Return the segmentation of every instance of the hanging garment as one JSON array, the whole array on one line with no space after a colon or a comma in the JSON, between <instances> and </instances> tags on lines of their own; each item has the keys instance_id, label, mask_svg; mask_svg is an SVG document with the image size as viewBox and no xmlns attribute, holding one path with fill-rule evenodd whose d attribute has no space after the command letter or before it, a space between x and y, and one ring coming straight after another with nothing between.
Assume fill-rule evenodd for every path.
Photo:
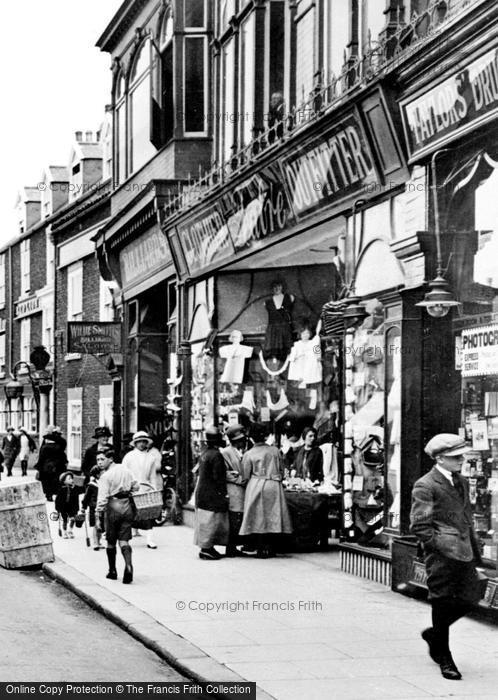
<instances>
[{"instance_id":1,"label":"hanging garment","mask_svg":"<svg viewBox=\"0 0 498 700\"><path fill-rule=\"evenodd\" d=\"M283 388L281 388L280 391L279 399L275 402L272 401L270 393L267 389L266 393L267 405L271 411L280 411L289 406L289 402Z\"/></svg>"},{"instance_id":2,"label":"hanging garment","mask_svg":"<svg viewBox=\"0 0 498 700\"><path fill-rule=\"evenodd\" d=\"M289 353L292 343L292 310L294 303L293 299L289 294L285 293L282 299L281 306L277 308L273 297L264 302L268 315L268 322L263 347L263 354L265 358L274 358L284 361Z\"/></svg>"},{"instance_id":3,"label":"hanging garment","mask_svg":"<svg viewBox=\"0 0 498 700\"><path fill-rule=\"evenodd\" d=\"M225 366L220 381L228 383L238 384L242 383L246 359L251 358L253 351L253 347L240 344L241 343L233 343L229 345L223 346L219 349L219 354L221 358L226 359Z\"/></svg>"},{"instance_id":4,"label":"hanging garment","mask_svg":"<svg viewBox=\"0 0 498 700\"><path fill-rule=\"evenodd\" d=\"M288 377L288 379L304 383L304 385L318 383L322 381L322 373L321 354L320 339L318 335L308 340L299 340L294 343L291 350Z\"/></svg>"}]
</instances>

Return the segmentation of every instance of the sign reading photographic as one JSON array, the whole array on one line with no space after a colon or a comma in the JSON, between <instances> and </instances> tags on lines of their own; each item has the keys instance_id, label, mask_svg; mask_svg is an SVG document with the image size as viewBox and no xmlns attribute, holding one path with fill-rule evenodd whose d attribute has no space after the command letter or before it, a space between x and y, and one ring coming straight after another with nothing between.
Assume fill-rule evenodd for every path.
<instances>
[{"instance_id":1,"label":"sign reading photographic","mask_svg":"<svg viewBox=\"0 0 498 700\"><path fill-rule=\"evenodd\" d=\"M498 324L462 330L461 351L461 356L462 376L466 377L477 376L481 376L491 374L498 375Z\"/></svg>"},{"instance_id":2,"label":"sign reading photographic","mask_svg":"<svg viewBox=\"0 0 498 700\"><path fill-rule=\"evenodd\" d=\"M495 117L498 110L498 49L492 49L466 65L431 89L425 91L416 98L402 103L402 113L409 150L412 158L431 151L480 123L484 123Z\"/></svg>"},{"instance_id":3,"label":"sign reading photographic","mask_svg":"<svg viewBox=\"0 0 498 700\"><path fill-rule=\"evenodd\" d=\"M121 352L121 324L113 322L68 322L67 343L67 353L93 354L92 355L117 353Z\"/></svg>"}]
</instances>

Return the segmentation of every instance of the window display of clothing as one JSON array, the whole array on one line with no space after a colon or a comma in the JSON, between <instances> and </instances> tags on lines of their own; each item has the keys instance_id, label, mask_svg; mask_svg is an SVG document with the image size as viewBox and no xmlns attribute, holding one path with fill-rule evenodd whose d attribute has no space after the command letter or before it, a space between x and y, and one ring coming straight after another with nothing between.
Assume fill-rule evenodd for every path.
<instances>
[{"instance_id":1,"label":"window display of clothing","mask_svg":"<svg viewBox=\"0 0 498 700\"><path fill-rule=\"evenodd\" d=\"M294 343L291 350L288 377L289 380L299 381L305 385L318 383L322 381L322 372L321 357L320 338L316 335L312 338L299 340Z\"/></svg>"},{"instance_id":2,"label":"window display of clothing","mask_svg":"<svg viewBox=\"0 0 498 700\"><path fill-rule=\"evenodd\" d=\"M265 301L265 305L268 315L268 324L266 330L263 346L263 356L266 358L274 358L284 361L289 353L292 345L292 312L294 301L291 295L285 293L282 295L276 295Z\"/></svg>"},{"instance_id":3,"label":"window display of clothing","mask_svg":"<svg viewBox=\"0 0 498 700\"><path fill-rule=\"evenodd\" d=\"M220 347L219 352L219 356L226 360L225 366L220 381L223 382L237 384L242 383L243 379L245 365L245 361L252 356L253 351L253 347L241 344L238 338L242 339L242 333L235 336L235 332L231 334L232 344Z\"/></svg>"}]
</instances>

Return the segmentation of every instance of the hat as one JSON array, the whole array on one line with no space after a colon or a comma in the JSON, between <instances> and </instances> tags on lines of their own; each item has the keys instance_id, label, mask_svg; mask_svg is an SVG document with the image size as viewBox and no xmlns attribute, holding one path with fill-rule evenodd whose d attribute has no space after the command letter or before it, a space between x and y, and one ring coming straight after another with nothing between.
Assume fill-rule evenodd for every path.
<instances>
[{"instance_id":1,"label":"hat","mask_svg":"<svg viewBox=\"0 0 498 700\"><path fill-rule=\"evenodd\" d=\"M7 428L7 432L14 431L14 427L12 426L8 426Z\"/></svg>"},{"instance_id":2,"label":"hat","mask_svg":"<svg viewBox=\"0 0 498 700\"><path fill-rule=\"evenodd\" d=\"M213 442L221 442L221 433L218 427L212 425L205 428L205 437L206 441Z\"/></svg>"},{"instance_id":3,"label":"hat","mask_svg":"<svg viewBox=\"0 0 498 700\"><path fill-rule=\"evenodd\" d=\"M237 440L246 439L246 433L245 429L242 425L238 424L233 424L228 427L225 432L227 438L232 442Z\"/></svg>"},{"instance_id":4,"label":"hat","mask_svg":"<svg viewBox=\"0 0 498 700\"><path fill-rule=\"evenodd\" d=\"M74 476L73 472L69 471L66 471L62 473L59 478L60 483L63 484L65 480L68 475L72 477L74 480Z\"/></svg>"},{"instance_id":5,"label":"hat","mask_svg":"<svg viewBox=\"0 0 498 700\"><path fill-rule=\"evenodd\" d=\"M443 433L435 436L426 444L424 451L432 458L439 456L460 456L473 450L466 444L465 440L456 434Z\"/></svg>"},{"instance_id":6,"label":"hat","mask_svg":"<svg viewBox=\"0 0 498 700\"><path fill-rule=\"evenodd\" d=\"M111 433L108 427L106 426L99 426L95 428L94 434L92 439L97 439L103 437L111 437Z\"/></svg>"},{"instance_id":7,"label":"hat","mask_svg":"<svg viewBox=\"0 0 498 700\"><path fill-rule=\"evenodd\" d=\"M147 441L149 446L153 444L153 440L150 438L149 434L145 431L142 430L135 433L134 434L131 442L134 444L138 441L142 440Z\"/></svg>"},{"instance_id":8,"label":"hat","mask_svg":"<svg viewBox=\"0 0 498 700\"><path fill-rule=\"evenodd\" d=\"M47 425L44 435L50 434L54 434L52 433L56 432L56 427L57 426L49 424L51 425Z\"/></svg>"}]
</instances>

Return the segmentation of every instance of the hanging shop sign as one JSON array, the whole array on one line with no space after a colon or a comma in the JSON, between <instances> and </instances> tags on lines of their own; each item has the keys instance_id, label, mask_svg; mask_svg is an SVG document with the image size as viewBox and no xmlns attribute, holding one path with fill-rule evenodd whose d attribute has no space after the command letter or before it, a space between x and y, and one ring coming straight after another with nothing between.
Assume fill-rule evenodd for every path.
<instances>
[{"instance_id":1,"label":"hanging shop sign","mask_svg":"<svg viewBox=\"0 0 498 700\"><path fill-rule=\"evenodd\" d=\"M196 216L185 220L173 230L167 233L174 250L179 246L189 274L193 276L207 268L229 259L241 251L259 246L258 242L282 230L287 226L291 212L278 165L269 165L218 196L215 202Z\"/></svg>"},{"instance_id":2,"label":"hanging shop sign","mask_svg":"<svg viewBox=\"0 0 498 700\"><path fill-rule=\"evenodd\" d=\"M357 193L373 191L380 183L374 165L372 154L359 119L356 112L352 112L343 119L300 145L283 161L282 166L292 208L298 218Z\"/></svg>"},{"instance_id":3,"label":"hanging shop sign","mask_svg":"<svg viewBox=\"0 0 498 700\"><path fill-rule=\"evenodd\" d=\"M67 353L83 353L95 355L100 354L108 354L121 352L121 324L112 322L68 322L67 339Z\"/></svg>"},{"instance_id":4,"label":"hanging shop sign","mask_svg":"<svg viewBox=\"0 0 498 700\"><path fill-rule=\"evenodd\" d=\"M419 97L401 103L402 116L410 155L413 159L434 150L442 144L454 139L463 133L494 118L498 112L498 49L491 49L429 90L425 90Z\"/></svg>"},{"instance_id":5,"label":"hanging shop sign","mask_svg":"<svg viewBox=\"0 0 498 700\"><path fill-rule=\"evenodd\" d=\"M462 330L461 345L461 357L462 377L479 376L491 374L498 374L498 324L480 327L467 329Z\"/></svg>"},{"instance_id":6,"label":"hanging shop sign","mask_svg":"<svg viewBox=\"0 0 498 700\"><path fill-rule=\"evenodd\" d=\"M166 239L161 231L153 229L127 245L120 251L119 256L123 288L125 288L138 281L149 277L155 272L163 268L172 262L171 256Z\"/></svg>"}]
</instances>

